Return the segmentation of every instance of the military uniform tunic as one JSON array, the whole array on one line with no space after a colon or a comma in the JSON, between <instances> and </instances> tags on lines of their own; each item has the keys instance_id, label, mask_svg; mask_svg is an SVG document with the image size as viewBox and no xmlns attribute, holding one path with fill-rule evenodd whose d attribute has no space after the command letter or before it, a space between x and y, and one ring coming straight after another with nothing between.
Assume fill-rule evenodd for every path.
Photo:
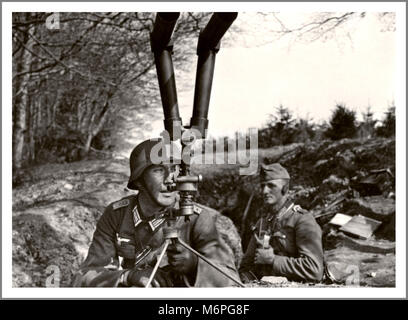
<instances>
[{"instance_id":1,"label":"military uniform tunic","mask_svg":"<svg viewBox=\"0 0 408 320\"><path fill-rule=\"evenodd\" d=\"M153 267L164 245L165 239L163 235L163 228L167 223L164 216L148 220L143 220L139 213L136 195L132 195L108 206L97 225L87 257L73 281L73 286L100 287L113 287L122 286L121 277L125 270L136 267L141 270L148 267ZM216 264L233 277L239 279L231 249L223 243L215 225L217 211L195 203L194 210L196 214L190 216L189 221L185 221L184 217L178 217L175 223L180 238L185 242ZM167 263L166 254L160 265L160 270L167 270L169 277L175 286L218 287L235 286L232 281L199 258L195 277L192 281L174 272Z\"/></svg>"},{"instance_id":2,"label":"military uniform tunic","mask_svg":"<svg viewBox=\"0 0 408 320\"><path fill-rule=\"evenodd\" d=\"M267 217L262 217L253 228L254 232L259 235L261 227L270 237L270 245L273 249L275 255L271 264L255 264L254 260L257 247L257 241L253 235L251 239L241 264L240 273L251 271L255 274L258 279L264 276L283 276L292 281L306 281L317 282L322 280L324 267L324 260L322 244L322 231L312 215L305 210L288 201L279 212L278 214Z\"/></svg>"}]
</instances>

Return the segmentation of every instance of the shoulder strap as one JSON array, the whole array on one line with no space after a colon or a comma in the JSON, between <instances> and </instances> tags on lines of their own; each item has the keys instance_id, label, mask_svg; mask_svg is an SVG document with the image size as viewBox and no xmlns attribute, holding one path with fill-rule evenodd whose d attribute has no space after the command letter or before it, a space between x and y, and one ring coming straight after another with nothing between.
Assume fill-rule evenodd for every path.
<instances>
[{"instance_id":1,"label":"shoulder strap","mask_svg":"<svg viewBox=\"0 0 408 320\"><path fill-rule=\"evenodd\" d=\"M293 212L294 211L301 214L307 214L310 212L304 209L300 206L299 205L295 205L293 208Z\"/></svg>"},{"instance_id":2,"label":"shoulder strap","mask_svg":"<svg viewBox=\"0 0 408 320\"><path fill-rule=\"evenodd\" d=\"M116 202L114 202L112 206L113 210L116 210L121 208L126 207L130 204L130 200L127 198L123 198L125 199L122 199Z\"/></svg>"}]
</instances>

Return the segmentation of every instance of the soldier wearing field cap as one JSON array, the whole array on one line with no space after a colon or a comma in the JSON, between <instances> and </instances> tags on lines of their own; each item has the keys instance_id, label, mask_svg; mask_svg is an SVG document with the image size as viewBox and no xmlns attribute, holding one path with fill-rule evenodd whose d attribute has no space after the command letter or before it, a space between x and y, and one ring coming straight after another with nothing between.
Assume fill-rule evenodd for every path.
<instances>
[{"instance_id":1,"label":"soldier wearing field cap","mask_svg":"<svg viewBox=\"0 0 408 320\"><path fill-rule=\"evenodd\" d=\"M259 280L264 276L282 276L291 281L312 282L318 282L322 280L324 268L322 242L322 231L312 215L292 202L288 196L290 176L286 169L278 163L271 164L261 164L260 181L264 203L263 213L253 229L253 235L243 258L240 269L240 274L242 282L249 282L253 280Z\"/></svg>"},{"instance_id":2,"label":"soldier wearing field cap","mask_svg":"<svg viewBox=\"0 0 408 320\"><path fill-rule=\"evenodd\" d=\"M174 183L174 178L178 173L178 166L181 154L174 152L167 154L162 150L167 150L161 139L151 139L143 142L134 148L130 157L130 176L127 187L138 192L108 205L104 213L98 222L87 257L74 278L72 285L84 287L142 287L147 286L157 260L165 244L163 229L167 222L166 218L171 210L178 210L179 193L168 187ZM168 248L151 283L152 287L225 287L236 285L230 279L187 250L178 243L172 243ZM187 221L179 215L175 223L179 238L215 264L234 279L239 279L232 252L221 239L215 224L218 212L205 206L194 203L194 213Z\"/></svg>"}]
</instances>

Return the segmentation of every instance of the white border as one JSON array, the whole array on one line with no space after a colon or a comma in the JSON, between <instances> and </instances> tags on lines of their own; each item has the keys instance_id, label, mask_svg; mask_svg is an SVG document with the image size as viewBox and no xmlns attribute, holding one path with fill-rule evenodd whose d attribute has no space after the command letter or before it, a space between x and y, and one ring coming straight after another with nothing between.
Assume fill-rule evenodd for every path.
<instances>
[{"instance_id":1,"label":"white border","mask_svg":"<svg viewBox=\"0 0 408 320\"><path fill-rule=\"evenodd\" d=\"M3 68L2 127L3 159L2 171L3 175L2 184L3 199L2 206L2 269L3 273L2 286L3 298L168 298L343 298L406 298L406 240L405 228L406 196L405 172L406 158L405 105L406 69L405 60L406 56L405 47L406 31L405 3L386 2L364 3L318 3L314 2L304 3L262 3L258 2L248 3L195 3L147 3L127 2L103 3L81 2L74 3L22 2L17 3L2 2L2 27L3 45L2 62ZM396 181L396 211L398 211L396 229L396 288L232 288L191 288L187 289L181 288L148 289L140 288L12 288L12 189L11 185L12 149L12 125L11 110L12 96L11 13L21 11L42 12L85 11L144 11L148 12L167 11L282 11L285 10L310 12L315 11L340 11L344 10L363 11L396 11L397 16L398 72L396 76L399 86L396 93L397 119L396 156L397 177L402 177Z\"/></svg>"}]
</instances>

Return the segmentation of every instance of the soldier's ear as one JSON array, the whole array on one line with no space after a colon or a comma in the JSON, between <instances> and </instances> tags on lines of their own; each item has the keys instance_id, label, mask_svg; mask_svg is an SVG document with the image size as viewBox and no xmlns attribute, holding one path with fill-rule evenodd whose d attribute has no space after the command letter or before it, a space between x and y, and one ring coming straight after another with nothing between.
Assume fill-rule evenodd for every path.
<instances>
[{"instance_id":1,"label":"soldier's ear","mask_svg":"<svg viewBox=\"0 0 408 320\"><path fill-rule=\"evenodd\" d=\"M287 181L287 183L283 186L282 191L281 190L282 195L286 195L289 190L289 181Z\"/></svg>"}]
</instances>

